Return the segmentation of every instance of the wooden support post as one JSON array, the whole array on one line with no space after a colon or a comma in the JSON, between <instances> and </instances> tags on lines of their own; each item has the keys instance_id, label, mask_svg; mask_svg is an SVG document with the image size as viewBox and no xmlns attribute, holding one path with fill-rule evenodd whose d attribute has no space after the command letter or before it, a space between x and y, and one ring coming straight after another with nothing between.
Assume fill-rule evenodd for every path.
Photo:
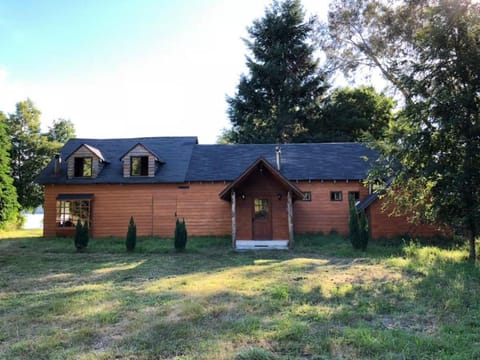
<instances>
[{"instance_id":1,"label":"wooden support post","mask_svg":"<svg viewBox=\"0 0 480 360\"><path fill-rule=\"evenodd\" d=\"M287 206L288 220L289 240L289 249L293 248L294 244L294 238L293 217L293 210L292 195L291 191L288 191L287 198Z\"/></svg>"},{"instance_id":2,"label":"wooden support post","mask_svg":"<svg viewBox=\"0 0 480 360\"><path fill-rule=\"evenodd\" d=\"M235 250L236 246L236 195L234 190L232 188L231 195L231 202L232 222L232 246Z\"/></svg>"}]
</instances>

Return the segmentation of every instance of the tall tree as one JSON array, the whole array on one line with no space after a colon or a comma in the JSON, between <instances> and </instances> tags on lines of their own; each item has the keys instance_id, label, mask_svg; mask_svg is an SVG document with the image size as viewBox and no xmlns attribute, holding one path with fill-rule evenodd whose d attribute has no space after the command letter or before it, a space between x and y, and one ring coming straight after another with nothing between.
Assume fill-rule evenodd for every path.
<instances>
[{"instance_id":1,"label":"tall tree","mask_svg":"<svg viewBox=\"0 0 480 360\"><path fill-rule=\"evenodd\" d=\"M47 133L47 137L48 141L57 143L64 144L70 139L75 138L76 134L75 127L72 121L68 119L59 118L59 119L53 121L53 125L49 127L49 129Z\"/></svg>"},{"instance_id":2,"label":"tall tree","mask_svg":"<svg viewBox=\"0 0 480 360\"><path fill-rule=\"evenodd\" d=\"M480 62L480 4L467 0L436 0L413 2L406 0L396 8L392 8L392 14L396 14L397 20L386 26L393 26L399 35L395 38L401 48L409 49L408 55L394 60L403 66L397 68L396 78L406 97L405 108L398 120L391 124L384 140L374 143L381 153L383 178L394 178L389 191L405 212L446 223L456 229L461 228L468 237L470 246L469 259L476 259L475 240L479 234L480 214L480 129L480 73L478 69ZM411 29L399 28L402 14L410 13L416 8L415 18L409 20ZM420 205L422 214L414 213ZM368 25L364 32L372 32ZM390 48L395 44L389 43Z\"/></svg>"},{"instance_id":3,"label":"tall tree","mask_svg":"<svg viewBox=\"0 0 480 360\"><path fill-rule=\"evenodd\" d=\"M31 209L40 205L43 200L43 189L38 184L34 183L34 179L50 160L52 152L52 148L48 142L46 137L41 135L40 128L40 112L31 100L27 99L16 104L16 112L9 115L7 122L8 126L7 130L11 141L11 165L14 182L18 196L18 201L22 209Z\"/></svg>"},{"instance_id":4,"label":"tall tree","mask_svg":"<svg viewBox=\"0 0 480 360\"><path fill-rule=\"evenodd\" d=\"M6 116L0 111L0 229L8 223L14 221L18 215L19 205L17 201L17 195L16 190L13 184L13 180L11 172L9 151L11 146L7 131Z\"/></svg>"},{"instance_id":5,"label":"tall tree","mask_svg":"<svg viewBox=\"0 0 480 360\"><path fill-rule=\"evenodd\" d=\"M367 132L376 139L380 138L390 122L393 118L393 111L395 104L393 99L383 94L377 93L373 87L360 87L356 88L341 88L337 89L329 96L324 101L322 107L322 119L312 131L314 140L321 142L344 142L361 141L363 137Z\"/></svg>"},{"instance_id":6,"label":"tall tree","mask_svg":"<svg viewBox=\"0 0 480 360\"><path fill-rule=\"evenodd\" d=\"M318 70L318 61L314 56L315 49L312 44L315 18L306 19L300 0L286 0L282 2L275 1L266 9L264 17L255 21L248 29L249 38L245 42L251 54L246 63L249 73L241 76L235 97L227 97L228 107L228 115L233 126L233 131L228 133L230 141L241 143L275 143L307 141L310 137L310 128L319 118L319 103L326 89L325 76Z\"/></svg>"}]
</instances>

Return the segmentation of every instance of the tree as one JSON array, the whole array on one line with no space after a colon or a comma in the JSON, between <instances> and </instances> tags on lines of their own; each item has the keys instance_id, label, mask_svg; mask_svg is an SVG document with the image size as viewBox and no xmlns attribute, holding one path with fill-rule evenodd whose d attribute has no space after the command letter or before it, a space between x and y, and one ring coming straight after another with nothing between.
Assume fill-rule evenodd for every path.
<instances>
[{"instance_id":1,"label":"tree","mask_svg":"<svg viewBox=\"0 0 480 360\"><path fill-rule=\"evenodd\" d=\"M46 134L48 141L57 143L64 144L69 140L76 137L75 131L75 127L72 121L67 119L63 119L59 118L59 119L53 121L53 123Z\"/></svg>"},{"instance_id":2,"label":"tree","mask_svg":"<svg viewBox=\"0 0 480 360\"><path fill-rule=\"evenodd\" d=\"M136 245L137 233L136 229L136 225L134 221L133 216L132 215L128 226L128 227L126 239L126 247L127 251L132 252L134 251Z\"/></svg>"},{"instance_id":3,"label":"tree","mask_svg":"<svg viewBox=\"0 0 480 360\"><path fill-rule=\"evenodd\" d=\"M4 227L7 223L13 222L17 218L19 207L16 190L13 184L13 179L11 175L10 160L9 150L11 146L7 131L6 116L0 111L0 228Z\"/></svg>"},{"instance_id":4,"label":"tree","mask_svg":"<svg viewBox=\"0 0 480 360\"><path fill-rule=\"evenodd\" d=\"M43 189L39 185L34 183L35 178L46 165L50 159L52 154L52 148L45 137L40 134L40 112L29 98L28 99L16 104L16 112L9 115L7 122L8 127L7 130L11 143L11 148L10 152L12 173L18 196L18 201L22 209L31 209L40 205L43 201Z\"/></svg>"},{"instance_id":5,"label":"tree","mask_svg":"<svg viewBox=\"0 0 480 360\"><path fill-rule=\"evenodd\" d=\"M386 0L333 0L330 5L330 10L328 16L328 24L323 24L323 36L320 36L322 49L325 50L331 70L340 70L348 77L361 74L370 74L372 69L375 69L401 93L407 101L410 97L408 85L402 80L404 75L410 72L411 60L415 59L414 38L422 23L422 16L428 1L411 1L407 0L396 2L397 6Z\"/></svg>"},{"instance_id":6,"label":"tree","mask_svg":"<svg viewBox=\"0 0 480 360\"><path fill-rule=\"evenodd\" d=\"M468 236L470 248L469 256L472 260L476 258L475 239L479 235L480 213L480 118L480 73L477 68L480 61L480 4L465 0L421 1L421 7L407 1L392 11L399 16L415 6L419 13L415 14L415 19L422 19L412 24L415 33L408 32L397 38L402 40L401 47L410 49L409 56L396 59L403 66L399 69L397 80L406 95L405 107L398 119L391 123L384 140L373 143L380 153L381 173L375 172L374 177L385 179L392 179L388 191L402 207L400 210L426 220L446 223L454 229L460 229ZM419 206L421 211L416 213Z\"/></svg>"},{"instance_id":7,"label":"tree","mask_svg":"<svg viewBox=\"0 0 480 360\"><path fill-rule=\"evenodd\" d=\"M322 107L323 111L322 120L318 122L317 127L311 130L316 141L325 142L344 142L361 141L365 132L367 132L376 139L380 138L387 127L389 122L393 119L393 109L395 105L394 100L383 94L377 93L373 87L364 87L355 88L340 88L336 90L329 96L325 100Z\"/></svg>"},{"instance_id":8,"label":"tree","mask_svg":"<svg viewBox=\"0 0 480 360\"><path fill-rule=\"evenodd\" d=\"M241 76L235 97L227 97L228 115L233 127L232 133L227 133L230 141L238 143L276 143L309 141L310 137L309 129L318 120L320 112L319 103L327 87L325 83L325 75L318 71L318 61L314 57L314 48L312 44L315 20L311 18L306 20L300 0L286 0L282 2L274 1L272 5L266 9L264 17L255 21L248 29L249 38L245 42L251 54L247 59L246 63L249 73Z\"/></svg>"}]
</instances>

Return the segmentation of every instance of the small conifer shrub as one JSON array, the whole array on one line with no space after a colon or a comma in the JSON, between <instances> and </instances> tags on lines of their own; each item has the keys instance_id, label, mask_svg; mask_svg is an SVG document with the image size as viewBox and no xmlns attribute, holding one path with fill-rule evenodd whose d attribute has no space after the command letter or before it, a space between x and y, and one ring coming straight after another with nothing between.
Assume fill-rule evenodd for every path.
<instances>
[{"instance_id":1,"label":"small conifer shrub","mask_svg":"<svg viewBox=\"0 0 480 360\"><path fill-rule=\"evenodd\" d=\"M354 249L361 249L360 228L360 227L357 210L356 211L354 200L355 199L351 198L349 200L349 235L350 241Z\"/></svg>"},{"instance_id":2,"label":"small conifer shrub","mask_svg":"<svg viewBox=\"0 0 480 360\"><path fill-rule=\"evenodd\" d=\"M187 231L185 221L183 218L181 222L177 217L176 224L174 238L174 246L177 251L184 251L186 247L187 239Z\"/></svg>"},{"instance_id":3,"label":"small conifer shrub","mask_svg":"<svg viewBox=\"0 0 480 360\"><path fill-rule=\"evenodd\" d=\"M126 239L126 247L127 251L132 252L134 251L136 244L137 233L136 232L136 225L134 221L133 216L131 216L130 221L128 227Z\"/></svg>"},{"instance_id":4,"label":"small conifer shrub","mask_svg":"<svg viewBox=\"0 0 480 360\"><path fill-rule=\"evenodd\" d=\"M86 221L82 226L82 223L79 219L76 225L76 229L74 239L74 243L76 248L78 252L80 252L87 248L89 240L89 229L88 224Z\"/></svg>"}]
</instances>

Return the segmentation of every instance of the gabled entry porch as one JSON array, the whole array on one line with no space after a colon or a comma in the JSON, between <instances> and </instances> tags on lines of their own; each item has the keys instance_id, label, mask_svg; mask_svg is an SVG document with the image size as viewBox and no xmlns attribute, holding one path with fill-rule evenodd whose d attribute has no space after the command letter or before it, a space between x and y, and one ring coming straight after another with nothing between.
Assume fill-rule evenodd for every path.
<instances>
[{"instance_id":1,"label":"gabled entry porch","mask_svg":"<svg viewBox=\"0 0 480 360\"><path fill-rule=\"evenodd\" d=\"M290 248L294 245L293 212L293 204L295 200L302 199L303 193L263 158L259 158L249 167L232 183L218 195L224 200L231 202L232 222L232 246L236 249L249 249Z\"/></svg>"}]
</instances>

